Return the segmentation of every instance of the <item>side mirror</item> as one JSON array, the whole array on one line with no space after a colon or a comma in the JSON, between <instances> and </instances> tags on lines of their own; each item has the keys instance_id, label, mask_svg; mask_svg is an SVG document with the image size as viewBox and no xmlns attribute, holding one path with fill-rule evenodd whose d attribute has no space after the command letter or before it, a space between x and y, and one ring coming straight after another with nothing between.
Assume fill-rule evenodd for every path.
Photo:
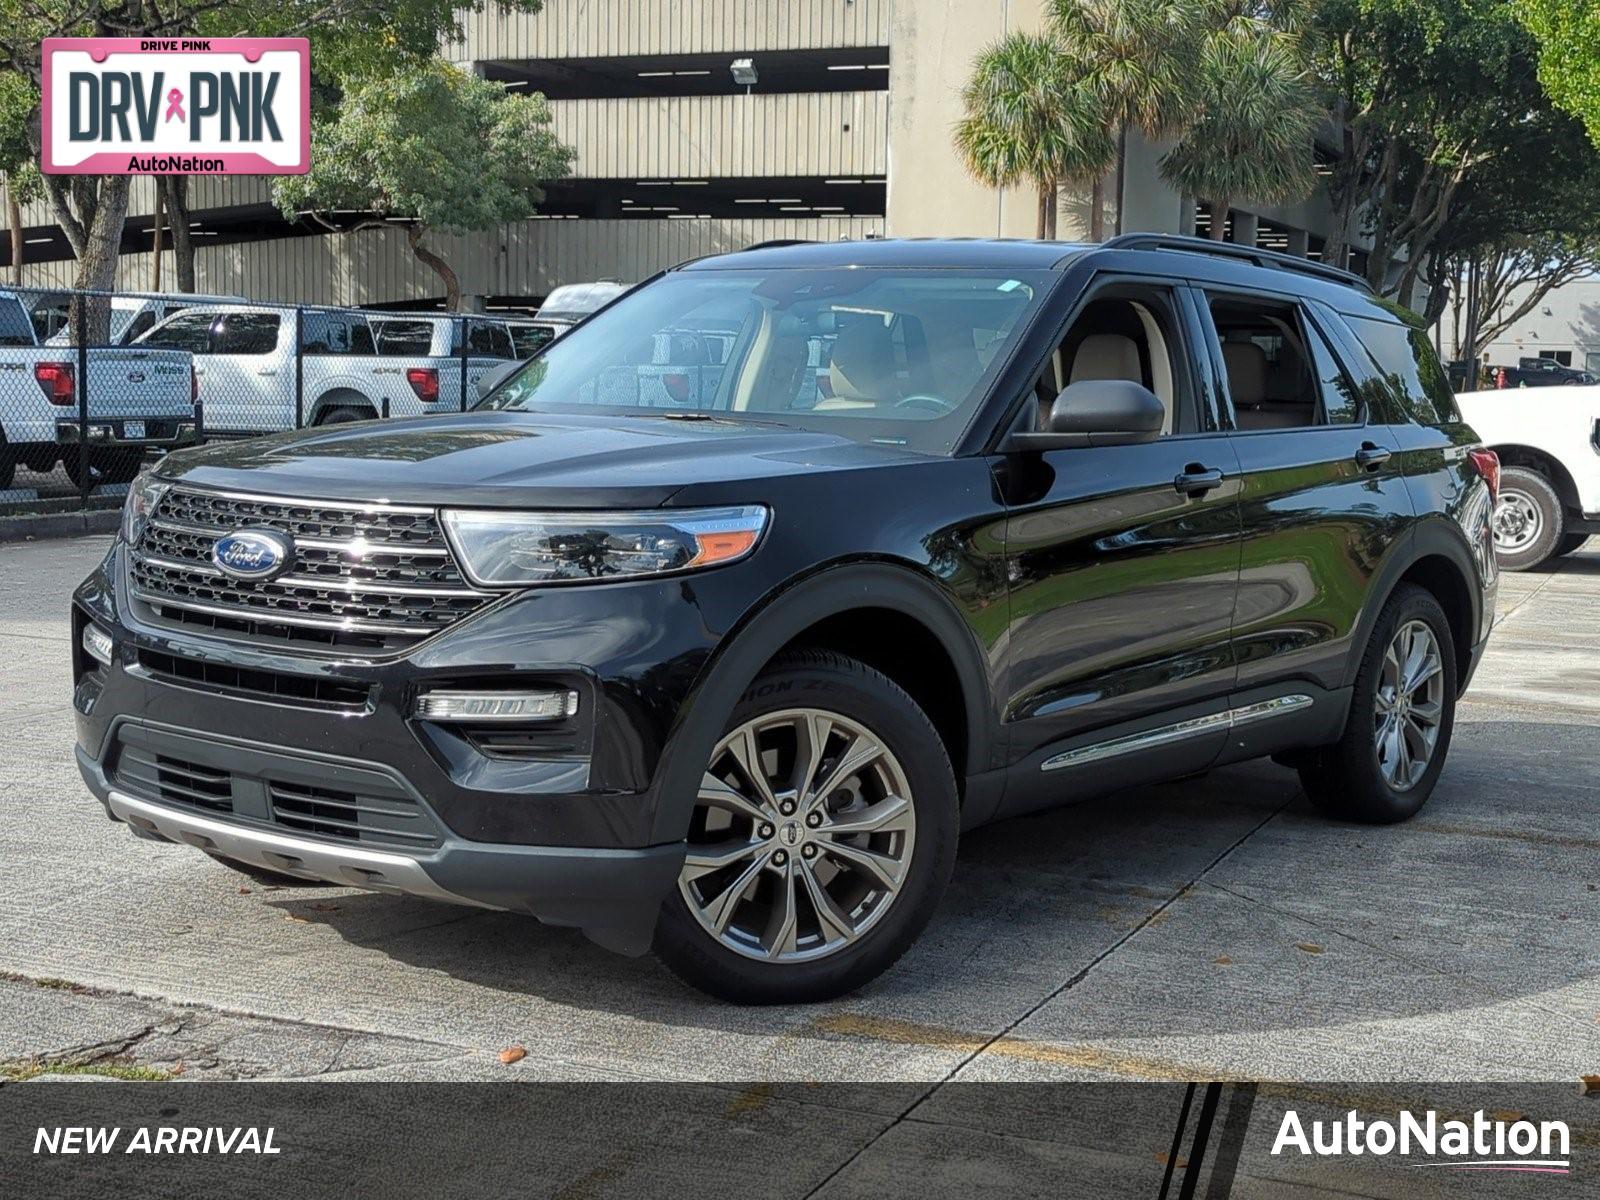
<instances>
[{"instance_id":1,"label":"side mirror","mask_svg":"<svg viewBox=\"0 0 1600 1200\"><path fill-rule=\"evenodd\" d=\"M1147 442L1160 438L1166 415L1165 405L1152 391L1130 380L1084 380L1068 385L1053 402L1046 432L1018 432L1007 439L1004 449L1013 451L1058 449L1079 446L1107 446Z\"/></svg>"}]
</instances>

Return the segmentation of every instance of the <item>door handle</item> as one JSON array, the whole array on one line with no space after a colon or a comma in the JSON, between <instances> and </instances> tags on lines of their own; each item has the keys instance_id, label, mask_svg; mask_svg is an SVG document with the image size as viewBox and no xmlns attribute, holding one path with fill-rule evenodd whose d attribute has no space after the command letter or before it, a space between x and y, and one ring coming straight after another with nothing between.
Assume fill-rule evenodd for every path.
<instances>
[{"instance_id":1,"label":"door handle","mask_svg":"<svg viewBox=\"0 0 1600 1200\"><path fill-rule=\"evenodd\" d=\"M1355 455L1356 462L1365 470L1374 471L1392 457L1392 451L1370 442L1364 442Z\"/></svg>"},{"instance_id":2,"label":"door handle","mask_svg":"<svg viewBox=\"0 0 1600 1200\"><path fill-rule=\"evenodd\" d=\"M257 372L258 375L263 376L274 376L278 373L276 368L260 368Z\"/></svg>"},{"instance_id":3,"label":"door handle","mask_svg":"<svg viewBox=\"0 0 1600 1200\"><path fill-rule=\"evenodd\" d=\"M1220 486L1224 480L1224 474L1221 469L1209 468L1197 463L1191 463L1174 479L1174 487L1179 493L1190 496L1200 496Z\"/></svg>"}]
</instances>

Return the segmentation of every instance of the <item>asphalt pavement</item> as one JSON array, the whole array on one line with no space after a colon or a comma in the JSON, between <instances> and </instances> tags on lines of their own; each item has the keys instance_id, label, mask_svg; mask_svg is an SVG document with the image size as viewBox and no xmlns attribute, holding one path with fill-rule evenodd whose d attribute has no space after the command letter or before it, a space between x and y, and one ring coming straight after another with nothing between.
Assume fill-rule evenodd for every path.
<instances>
[{"instance_id":1,"label":"asphalt pavement","mask_svg":"<svg viewBox=\"0 0 1600 1200\"><path fill-rule=\"evenodd\" d=\"M1460 713L1449 765L1429 806L1410 824L1382 829L1332 823L1312 812L1290 771L1257 762L981 830L963 840L955 882L927 933L894 971L859 994L822 1006L743 1010L705 999L650 959L629 960L527 919L337 888L270 889L237 875L192 850L137 841L103 816L73 769L66 597L107 545L88 538L0 547L0 1079L65 1068L132 1077L231 1079L878 1081L1188 1079L1572 1081L1600 1068L1600 541L1552 569L1502 578L1499 630Z\"/></svg>"}]
</instances>

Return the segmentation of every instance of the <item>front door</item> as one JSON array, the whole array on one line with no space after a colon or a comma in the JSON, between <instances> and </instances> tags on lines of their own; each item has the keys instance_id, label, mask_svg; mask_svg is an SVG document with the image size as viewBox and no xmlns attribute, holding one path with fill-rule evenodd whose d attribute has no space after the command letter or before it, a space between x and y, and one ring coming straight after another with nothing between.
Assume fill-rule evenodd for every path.
<instances>
[{"instance_id":1,"label":"front door","mask_svg":"<svg viewBox=\"0 0 1600 1200\"><path fill-rule=\"evenodd\" d=\"M998 468L1008 505L1006 536L1010 615L1002 672L1004 715L1019 766L1008 781L1003 812L1018 813L1079 794L1203 768L1215 758L1226 734L1226 701L1236 677L1230 641L1240 558L1239 465L1228 437L1215 426L1211 379L1193 369L1199 329L1182 290L1127 279L1107 281L1091 292L1069 324L1037 390L1039 428L1057 390L1080 379L1127 378L1149 387L1167 405L1166 429L1154 442L1009 455Z\"/></svg>"}]
</instances>

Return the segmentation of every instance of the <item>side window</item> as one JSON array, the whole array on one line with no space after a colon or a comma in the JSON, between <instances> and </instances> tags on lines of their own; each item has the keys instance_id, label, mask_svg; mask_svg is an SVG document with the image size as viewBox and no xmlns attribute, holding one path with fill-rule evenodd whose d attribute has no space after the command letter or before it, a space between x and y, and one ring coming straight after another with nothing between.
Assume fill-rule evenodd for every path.
<instances>
[{"instance_id":1,"label":"side window","mask_svg":"<svg viewBox=\"0 0 1600 1200\"><path fill-rule=\"evenodd\" d=\"M377 323L376 343L380 354L393 356L426 357L432 354L433 325L425 321L385 320Z\"/></svg>"},{"instance_id":2,"label":"side window","mask_svg":"<svg viewBox=\"0 0 1600 1200\"><path fill-rule=\"evenodd\" d=\"M1328 424L1359 424L1362 420L1362 407L1357 389L1338 362L1332 349L1316 329L1306 324L1307 342L1318 379L1324 422Z\"/></svg>"},{"instance_id":3,"label":"side window","mask_svg":"<svg viewBox=\"0 0 1600 1200\"><path fill-rule=\"evenodd\" d=\"M218 354L259 355L272 353L277 347L280 318L278 313L231 313L223 316L214 333L213 352Z\"/></svg>"},{"instance_id":4,"label":"side window","mask_svg":"<svg viewBox=\"0 0 1600 1200\"><path fill-rule=\"evenodd\" d=\"M512 327L511 333L515 354L518 359L530 358L540 349L554 340L554 331L550 326L530 325Z\"/></svg>"},{"instance_id":5,"label":"side window","mask_svg":"<svg viewBox=\"0 0 1600 1200\"><path fill-rule=\"evenodd\" d=\"M469 342L470 354L509 359L515 357L514 351L509 334L504 326L498 323L480 322L470 322Z\"/></svg>"},{"instance_id":6,"label":"side window","mask_svg":"<svg viewBox=\"0 0 1600 1200\"><path fill-rule=\"evenodd\" d=\"M214 351L213 326L220 324L220 319L215 312L197 312L189 311L157 324L142 340L142 344L186 350L196 354L206 354Z\"/></svg>"},{"instance_id":7,"label":"side window","mask_svg":"<svg viewBox=\"0 0 1600 1200\"><path fill-rule=\"evenodd\" d=\"M303 348L306 353L350 355L369 355L374 353L372 333L364 320L343 313L305 312L303 319Z\"/></svg>"},{"instance_id":8,"label":"side window","mask_svg":"<svg viewBox=\"0 0 1600 1200\"><path fill-rule=\"evenodd\" d=\"M35 330L19 301L13 297L0 298L0 346L14 347L21 346L33 346L35 342Z\"/></svg>"},{"instance_id":9,"label":"side window","mask_svg":"<svg viewBox=\"0 0 1600 1200\"><path fill-rule=\"evenodd\" d=\"M1119 285L1093 298L1076 317L1035 385L1035 429L1044 430L1057 395L1073 383L1089 380L1128 380L1142 384L1161 400L1166 411L1162 435L1197 432L1199 425L1175 303L1170 290ZM980 355L989 347L979 347Z\"/></svg>"},{"instance_id":10,"label":"side window","mask_svg":"<svg viewBox=\"0 0 1600 1200\"><path fill-rule=\"evenodd\" d=\"M1414 420L1424 425L1438 425L1461 421L1461 417L1447 378L1423 332L1401 324L1369 318L1352 316L1347 318L1350 326L1374 361L1397 401Z\"/></svg>"},{"instance_id":11,"label":"side window","mask_svg":"<svg viewBox=\"0 0 1600 1200\"><path fill-rule=\"evenodd\" d=\"M1208 303L1220 344L1237 430L1248 431L1309 427L1325 423L1320 387L1308 357L1306 338L1298 307L1291 302L1232 296L1211 296Z\"/></svg>"},{"instance_id":12,"label":"side window","mask_svg":"<svg viewBox=\"0 0 1600 1200\"><path fill-rule=\"evenodd\" d=\"M156 313L150 309L145 309L136 314L119 340L124 343L129 343L137 339L151 328L156 320Z\"/></svg>"}]
</instances>

